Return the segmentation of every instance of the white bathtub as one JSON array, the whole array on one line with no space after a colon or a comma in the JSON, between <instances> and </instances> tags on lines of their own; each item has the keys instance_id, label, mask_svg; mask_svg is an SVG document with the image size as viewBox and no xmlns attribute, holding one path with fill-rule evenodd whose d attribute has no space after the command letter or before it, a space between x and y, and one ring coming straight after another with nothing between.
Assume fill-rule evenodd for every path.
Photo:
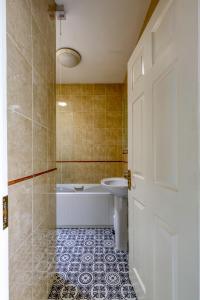
<instances>
[{"instance_id":1,"label":"white bathtub","mask_svg":"<svg viewBox=\"0 0 200 300\"><path fill-rule=\"evenodd\" d=\"M84 226L113 226L113 212L114 200L112 195L100 185L94 184L57 184L56 198L57 220L57 227ZM79 188L83 186L84 187L83 191L75 191L76 186Z\"/></svg>"}]
</instances>

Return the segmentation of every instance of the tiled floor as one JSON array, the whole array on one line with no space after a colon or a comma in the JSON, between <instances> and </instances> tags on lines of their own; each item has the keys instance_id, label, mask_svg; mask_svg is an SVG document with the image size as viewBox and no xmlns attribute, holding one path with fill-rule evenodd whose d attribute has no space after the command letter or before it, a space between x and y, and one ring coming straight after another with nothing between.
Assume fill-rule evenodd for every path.
<instances>
[{"instance_id":1,"label":"tiled floor","mask_svg":"<svg viewBox=\"0 0 200 300\"><path fill-rule=\"evenodd\" d=\"M136 300L135 292L130 282L128 274L128 257L127 252L117 251L114 248L114 234L112 229L108 228L87 228L89 229L81 228L70 229L57 229L57 255L56 259L57 271L58 272L48 299L61 299L65 300L76 299L94 300L121 299L132 299Z\"/></svg>"}]
</instances>

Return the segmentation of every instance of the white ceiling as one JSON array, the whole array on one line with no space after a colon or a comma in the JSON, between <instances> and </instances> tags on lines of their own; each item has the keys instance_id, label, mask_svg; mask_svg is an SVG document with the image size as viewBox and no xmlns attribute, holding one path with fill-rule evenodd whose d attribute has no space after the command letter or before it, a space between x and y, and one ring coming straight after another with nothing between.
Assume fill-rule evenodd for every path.
<instances>
[{"instance_id":1,"label":"white ceiling","mask_svg":"<svg viewBox=\"0 0 200 300\"><path fill-rule=\"evenodd\" d=\"M60 37L60 22L57 21L56 31L57 41L57 49L63 47L68 47L73 48L81 54L82 58L81 63L77 66L70 69L60 66L57 62L57 83L120 83L124 81L126 70L128 60L136 44L141 27L147 10L151 0L56 0L57 4L64 4L67 14L66 21L62 21L62 34Z\"/></svg>"}]
</instances>

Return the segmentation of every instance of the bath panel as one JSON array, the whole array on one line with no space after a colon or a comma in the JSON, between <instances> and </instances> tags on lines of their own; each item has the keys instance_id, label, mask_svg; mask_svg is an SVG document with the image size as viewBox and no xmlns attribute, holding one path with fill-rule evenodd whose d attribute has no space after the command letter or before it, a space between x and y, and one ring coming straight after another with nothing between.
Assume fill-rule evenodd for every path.
<instances>
[{"instance_id":1,"label":"bath panel","mask_svg":"<svg viewBox=\"0 0 200 300\"><path fill-rule=\"evenodd\" d=\"M113 207L114 203L113 196L103 189L100 185L91 184L83 185L85 190L76 192L74 188L82 185L70 184L63 185L57 185L56 201L57 219L56 223L57 227L84 226L113 226Z\"/></svg>"}]
</instances>

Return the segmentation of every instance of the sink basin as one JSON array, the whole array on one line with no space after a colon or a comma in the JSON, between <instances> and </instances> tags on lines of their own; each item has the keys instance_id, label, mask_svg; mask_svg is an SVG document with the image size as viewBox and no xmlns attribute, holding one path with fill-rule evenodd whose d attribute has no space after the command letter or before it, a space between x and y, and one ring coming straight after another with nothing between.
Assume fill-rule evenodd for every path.
<instances>
[{"instance_id":1,"label":"sink basin","mask_svg":"<svg viewBox=\"0 0 200 300\"><path fill-rule=\"evenodd\" d=\"M128 196L128 183L127 179L126 179L122 177L114 177L112 178L106 178L101 180L101 185L109 191L115 196L125 198L129 197Z\"/></svg>"},{"instance_id":2,"label":"sink basin","mask_svg":"<svg viewBox=\"0 0 200 300\"><path fill-rule=\"evenodd\" d=\"M127 214L128 210L127 206L128 190L128 183L127 179L119 177L116 177L112 178L106 178L101 180L101 185L110 192L110 193L114 195L114 220L115 242L115 246L116 250L125 251L127 251L128 235L128 219Z\"/></svg>"}]
</instances>

